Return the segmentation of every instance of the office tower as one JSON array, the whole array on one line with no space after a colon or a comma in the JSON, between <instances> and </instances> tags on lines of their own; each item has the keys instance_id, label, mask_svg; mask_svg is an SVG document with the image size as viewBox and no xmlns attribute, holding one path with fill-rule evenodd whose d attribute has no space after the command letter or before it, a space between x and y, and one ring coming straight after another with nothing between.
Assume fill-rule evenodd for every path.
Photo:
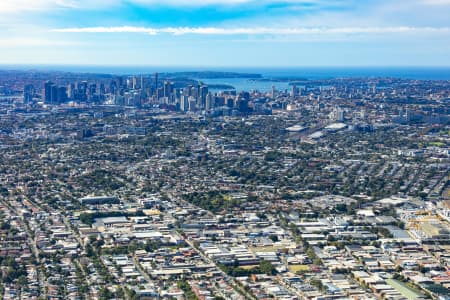
<instances>
[{"instance_id":1,"label":"office tower","mask_svg":"<svg viewBox=\"0 0 450 300\"><path fill-rule=\"evenodd\" d=\"M344 120L344 111L342 109L338 109L336 117L337 121L343 122Z\"/></svg>"},{"instance_id":2,"label":"office tower","mask_svg":"<svg viewBox=\"0 0 450 300\"><path fill-rule=\"evenodd\" d=\"M117 80L118 88L122 88L123 86L123 76L122 78L121 76L117 78Z\"/></svg>"},{"instance_id":3,"label":"office tower","mask_svg":"<svg viewBox=\"0 0 450 300\"><path fill-rule=\"evenodd\" d=\"M96 94L97 92L97 85L95 84L91 84L89 87L89 94L92 95Z\"/></svg>"},{"instance_id":4,"label":"office tower","mask_svg":"<svg viewBox=\"0 0 450 300\"><path fill-rule=\"evenodd\" d=\"M58 87L57 90L57 96L56 103L63 103L67 101L67 88L65 87Z\"/></svg>"},{"instance_id":5,"label":"office tower","mask_svg":"<svg viewBox=\"0 0 450 300\"><path fill-rule=\"evenodd\" d=\"M223 96L217 97L218 96L214 97L214 107L221 107L225 105L225 98Z\"/></svg>"},{"instance_id":6,"label":"office tower","mask_svg":"<svg viewBox=\"0 0 450 300\"><path fill-rule=\"evenodd\" d=\"M339 122L343 122L345 120L344 117L344 110L339 107L332 112L331 112L330 116L332 120Z\"/></svg>"},{"instance_id":7,"label":"office tower","mask_svg":"<svg viewBox=\"0 0 450 300\"><path fill-rule=\"evenodd\" d=\"M196 106L196 98L192 97L189 97L188 100L188 104L189 108L188 108L190 112L196 111L197 107Z\"/></svg>"},{"instance_id":8,"label":"office tower","mask_svg":"<svg viewBox=\"0 0 450 300\"><path fill-rule=\"evenodd\" d=\"M208 93L206 97L205 106L205 108L206 110L210 110L214 109L215 105L214 100L214 95L213 97L212 93Z\"/></svg>"},{"instance_id":9,"label":"office tower","mask_svg":"<svg viewBox=\"0 0 450 300\"><path fill-rule=\"evenodd\" d=\"M155 73L154 78L154 88L155 94L158 98L157 92L158 90L158 73Z\"/></svg>"},{"instance_id":10,"label":"office tower","mask_svg":"<svg viewBox=\"0 0 450 300\"><path fill-rule=\"evenodd\" d=\"M78 89L82 91L87 91L88 83L87 81L83 81L80 83L78 83Z\"/></svg>"},{"instance_id":11,"label":"office tower","mask_svg":"<svg viewBox=\"0 0 450 300\"><path fill-rule=\"evenodd\" d=\"M197 87L191 86L190 92L190 96L194 97L196 99L198 98L199 92L198 94L199 91Z\"/></svg>"},{"instance_id":12,"label":"office tower","mask_svg":"<svg viewBox=\"0 0 450 300\"><path fill-rule=\"evenodd\" d=\"M237 100L236 106L239 112L243 113L247 113L248 111L248 100L243 98L241 98Z\"/></svg>"},{"instance_id":13,"label":"office tower","mask_svg":"<svg viewBox=\"0 0 450 300\"><path fill-rule=\"evenodd\" d=\"M137 80L138 79L134 76L133 75L132 82L132 89L134 90L138 89Z\"/></svg>"},{"instance_id":14,"label":"office tower","mask_svg":"<svg viewBox=\"0 0 450 300\"><path fill-rule=\"evenodd\" d=\"M189 85L183 89L183 94L189 96L191 96L191 93L192 85Z\"/></svg>"},{"instance_id":15,"label":"office tower","mask_svg":"<svg viewBox=\"0 0 450 300\"><path fill-rule=\"evenodd\" d=\"M163 97L164 97L164 88L162 87L160 88L158 88L156 92L156 98L159 99Z\"/></svg>"},{"instance_id":16,"label":"office tower","mask_svg":"<svg viewBox=\"0 0 450 300\"><path fill-rule=\"evenodd\" d=\"M124 92L123 97L124 95L125 102L127 106L128 104L128 102L131 96L130 92Z\"/></svg>"},{"instance_id":17,"label":"office tower","mask_svg":"<svg viewBox=\"0 0 450 300\"><path fill-rule=\"evenodd\" d=\"M77 100L84 101L88 100L87 99L88 86L88 82L87 81L83 81L80 83L78 83L78 93Z\"/></svg>"},{"instance_id":18,"label":"office tower","mask_svg":"<svg viewBox=\"0 0 450 300\"><path fill-rule=\"evenodd\" d=\"M97 85L95 84L91 84L89 85L88 94L88 100L91 100L89 101L95 100L93 99L98 97L96 97L97 93Z\"/></svg>"},{"instance_id":19,"label":"office tower","mask_svg":"<svg viewBox=\"0 0 450 300\"><path fill-rule=\"evenodd\" d=\"M182 95L180 99L180 109L182 112L186 112L188 109L189 103L188 105L188 100L189 96L185 95Z\"/></svg>"},{"instance_id":20,"label":"office tower","mask_svg":"<svg viewBox=\"0 0 450 300\"><path fill-rule=\"evenodd\" d=\"M68 99L72 99L74 98L75 90L75 85L72 83L67 86L67 95Z\"/></svg>"},{"instance_id":21,"label":"office tower","mask_svg":"<svg viewBox=\"0 0 450 300\"><path fill-rule=\"evenodd\" d=\"M233 98L230 98L226 99L226 106L230 108L233 108L234 106L234 100Z\"/></svg>"},{"instance_id":22,"label":"office tower","mask_svg":"<svg viewBox=\"0 0 450 300\"><path fill-rule=\"evenodd\" d=\"M175 98L176 99L180 99L181 93L182 93L181 89L177 88L173 90L173 91Z\"/></svg>"},{"instance_id":23,"label":"office tower","mask_svg":"<svg viewBox=\"0 0 450 300\"><path fill-rule=\"evenodd\" d=\"M248 92L243 91L239 93L239 98L243 98L247 100L250 100L250 93Z\"/></svg>"},{"instance_id":24,"label":"office tower","mask_svg":"<svg viewBox=\"0 0 450 300\"><path fill-rule=\"evenodd\" d=\"M407 122L408 120L408 122L412 120L413 116L413 113L412 113L410 108L406 108L406 117L405 115Z\"/></svg>"},{"instance_id":25,"label":"office tower","mask_svg":"<svg viewBox=\"0 0 450 300\"><path fill-rule=\"evenodd\" d=\"M104 83L101 83L100 85L100 89L99 91L100 95L104 95L106 92L106 91Z\"/></svg>"},{"instance_id":26,"label":"office tower","mask_svg":"<svg viewBox=\"0 0 450 300\"><path fill-rule=\"evenodd\" d=\"M58 87L57 85L53 85L51 86L50 99L50 103L53 104L57 104L58 102Z\"/></svg>"},{"instance_id":27,"label":"office tower","mask_svg":"<svg viewBox=\"0 0 450 300\"><path fill-rule=\"evenodd\" d=\"M140 89L144 90L145 89L144 78L141 74L140 81Z\"/></svg>"},{"instance_id":28,"label":"office tower","mask_svg":"<svg viewBox=\"0 0 450 300\"><path fill-rule=\"evenodd\" d=\"M54 85L51 81L47 81L44 85L44 102L47 103L51 103L51 94L52 86Z\"/></svg>"},{"instance_id":29,"label":"office tower","mask_svg":"<svg viewBox=\"0 0 450 300\"><path fill-rule=\"evenodd\" d=\"M275 98L276 94L276 90L274 85L272 85L272 93L271 91L272 98Z\"/></svg>"},{"instance_id":30,"label":"office tower","mask_svg":"<svg viewBox=\"0 0 450 300\"><path fill-rule=\"evenodd\" d=\"M167 81L164 82L164 87L163 87L164 89L163 94L164 92L164 97L169 98L170 98L171 94L172 94L173 84L171 82Z\"/></svg>"},{"instance_id":31,"label":"office tower","mask_svg":"<svg viewBox=\"0 0 450 300\"><path fill-rule=\"evenodd\" d=\"M117 94L116 93L118 89L118 86L116 81L115 80L111 80L109 87L109 93L113 94Z\"/></svg>"},{"instance_id":32,"label":"office tower","mask_svg":"<svg viewBox=\"0 0 450 300\"><path fill-rule=\"evenodd\" d=\"M206 106L206 99L208 92L208 86L204 85L200 87L199 100L200 98L200 106L203 108L207 107Z\"/></svg>"},{"instance_id":33,"label":"office tower","mask_svg":"<svg viewBox=\"0 0 450 300\"><path fill-rule=\"evenodd\" d=\"M298 96L298 89L296 85L293 85L292 88L292 97L294 97Z\"/></svg>"},{"instance_id":34,"label":"office tower","mask_svg":"<svg viewBox=\"0 0 450 300\"><path fill-rule=\"evenodd\" d=\"M28 103L32 102L32 100L35 94L35 90L33 85L29 84L24 86L23 101L24 103Z\"/></svg>"},{"instance_id":35,"label":"office tower","mask_svg":"<svg viewBox=\"0 0 450 300\"><path fill-rule=\"evenodd\" d=\"M136 91L133 95L133 104L131 105L136 106L140 106L141 104L140 94L137 92Z\"/></svg>"},{"instance_id":36,"label":"office tower","mask_svg":"<svg viewBox=\"0 0 450 300\"><path fill-rule=\"evenodd\" d=\"M364 109L362 109L360 113L360 115L361 119L366 120L367 118L367 111Z\"/></svg>"}]
</instances>

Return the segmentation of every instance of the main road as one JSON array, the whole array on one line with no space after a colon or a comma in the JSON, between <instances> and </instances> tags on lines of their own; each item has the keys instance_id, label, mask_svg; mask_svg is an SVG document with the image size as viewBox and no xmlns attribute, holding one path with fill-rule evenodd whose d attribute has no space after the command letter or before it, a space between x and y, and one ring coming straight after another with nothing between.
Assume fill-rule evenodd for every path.
<instances>
[{"instance_id":1,"label":"main road","mask_svg":"<svg viewBox=\"0 0 450 300\"><path fill-rule=\"evenodd\" d=\"M243 295L247 299L256 300L256 298L244 289L238 282L234 277L230 276L223 271L216 263L216 262L211 259L207 256L199 249L196 246L192 241L187 238L183 237L184 241L192 248L208 263L216 266L217 269L221 274L226 282L232 285L232 287ZM190 206L199 210L202 209L194 205L181 198L178 197L172 193L168 193L169 197L172 201L180 203L187 206ZM208 215L213 218L215 218L215 215L208 211Z\"/></svg>"}]
</instances>

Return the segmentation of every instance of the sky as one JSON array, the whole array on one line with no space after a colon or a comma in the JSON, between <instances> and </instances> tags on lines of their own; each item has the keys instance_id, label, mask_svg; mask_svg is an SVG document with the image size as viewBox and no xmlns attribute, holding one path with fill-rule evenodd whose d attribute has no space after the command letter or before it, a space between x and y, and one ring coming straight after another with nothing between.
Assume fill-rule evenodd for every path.
<instances>
[{"instance_id":1,"label":"sky","mask_svg":"<svg viewBox=\"0 0 450 300\"><path fill-rule=\"evenodd\" d=\"M0 64L53 65L172 66L258 67L345 66L450 66L450 0L0 0Z\"/></svg>"}]
</instances>

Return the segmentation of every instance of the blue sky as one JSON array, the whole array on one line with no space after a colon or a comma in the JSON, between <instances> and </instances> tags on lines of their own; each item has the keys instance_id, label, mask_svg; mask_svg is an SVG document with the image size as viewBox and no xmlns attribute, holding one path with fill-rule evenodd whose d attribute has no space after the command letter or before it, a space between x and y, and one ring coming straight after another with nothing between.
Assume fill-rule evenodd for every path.
<instances>
[{"instance_id":1,"label":"blue sky","mask_svg":"<svg viewBox=\"0 0 450 300\"><path fill-rule=\"evenodd\" d=\"M450 66L450 0L182 0L0 0L0 64L53 64L171 66L219 66L235 67L258 66L262 67L309 66Z\"/></svg>"}]
</instances>

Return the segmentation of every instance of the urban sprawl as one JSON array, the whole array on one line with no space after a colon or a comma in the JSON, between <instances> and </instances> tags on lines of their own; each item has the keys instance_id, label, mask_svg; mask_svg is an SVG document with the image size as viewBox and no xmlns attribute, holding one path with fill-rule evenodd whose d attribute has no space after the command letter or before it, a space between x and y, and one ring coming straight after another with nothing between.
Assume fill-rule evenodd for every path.
<instances>
[{"instance_id":1,"label":"urban sprawl","mask_svg":"<svg viewBox=\"0 0 450 300\"><path fill-rule=\"evenodd\" d=\"M389 78L337 78L333 79L269 78L260 75L225 72L193 72L132 75L115 75L33 71L0 71L0 299L233 299L450 299L450 81L416 80ZM270 89L240 91L227 84L207 84L212 78L214 82L241 79L250 85L269 82ZM278 90L277 85L289 86Z\"/></svg>"}]
</instances>

